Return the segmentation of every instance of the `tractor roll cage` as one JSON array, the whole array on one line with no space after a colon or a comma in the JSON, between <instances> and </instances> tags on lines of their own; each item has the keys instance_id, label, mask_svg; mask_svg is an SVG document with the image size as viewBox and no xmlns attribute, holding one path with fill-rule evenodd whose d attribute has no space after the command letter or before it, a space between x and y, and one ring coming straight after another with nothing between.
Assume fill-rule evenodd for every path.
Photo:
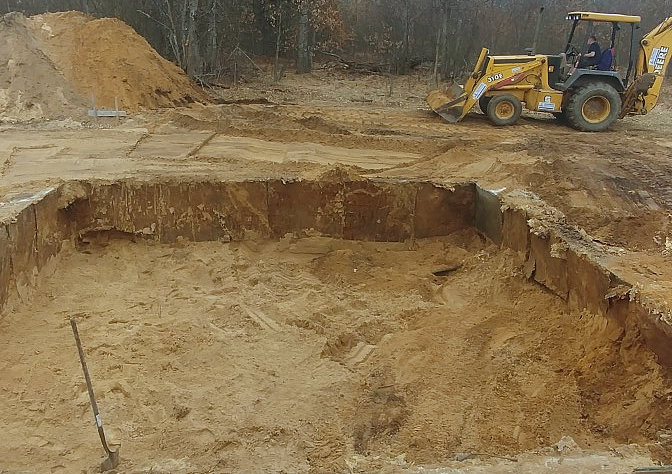
<instances>
[{"instance_id":1,"label":"tractor roll cage","mask_svg":"<svg viewBox=\"0 0 672 474\"><path fill-rule=\"evenodd\" d=\"M628 67L624 83L628 85L634 62L635 38L635 30L641 21L641 17L637 16L614 14L609 14L590 12L570 12L567 16L567 20L572 20L572 25L565 49L565 53L569 52L570 47L579 22L584 21L610 23L612 24L612 31L611 35L610 48L614 48L617 34L621 28L619 23L631 24Z\"/></svg>"}]
</instances>

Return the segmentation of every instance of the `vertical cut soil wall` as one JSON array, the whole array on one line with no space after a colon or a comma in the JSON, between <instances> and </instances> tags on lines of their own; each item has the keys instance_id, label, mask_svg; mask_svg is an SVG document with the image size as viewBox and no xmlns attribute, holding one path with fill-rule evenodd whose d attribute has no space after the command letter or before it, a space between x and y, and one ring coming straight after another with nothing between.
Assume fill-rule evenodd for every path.
<instances>
[{"instance_id":1,"label":"vertical cut soil wall","mask_svg":"<svg viewBox=\"0 0 672 474\"><path fill-rule=\"evenodd\" d=\"M90 232L114 230L172 243L181 238L197 241L279 238L288 233L309 231L332 237L354 240L401 241L444 235L473 226L493 241L521 253L527 275L565 300L573 311L586 311L616 320L627 330L639 331L647 344L665 365L672 366L672 328L663 313L648 307L632 295L632 286L599 263L599 250L575 229L549 216L544 204L532 198L504 200L470 182L447 187L428 182L363 180L342 182L277 180L233 182L150 182L126 180L112 183L75 182L52 188L2 204L3 216L0 237L0 305L4 306L10 293L31 287L37 274L60 249L63 242Z\"/></svg>"}]
</instances>

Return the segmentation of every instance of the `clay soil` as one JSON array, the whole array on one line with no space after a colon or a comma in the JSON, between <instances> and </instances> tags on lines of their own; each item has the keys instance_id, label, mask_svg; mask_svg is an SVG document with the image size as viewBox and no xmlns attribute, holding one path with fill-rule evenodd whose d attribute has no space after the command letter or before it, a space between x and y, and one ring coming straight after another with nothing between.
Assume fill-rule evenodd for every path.
<instances>
[{"instance_id":1,"label":"clay soil","mask_svg":"<svg viewBox=\"0 0 672 474\"><path fill-rule=\"evenodd\" d=\"M208 243L162 246L143 241L114 240L66 250L38 278L36 289L23 289L0 318L0 470L36 472L94 470L100 453L67 318L78 316L105 422L113 441L121 441L125 472L378 472L545 472L631 472L633 467L670 460L672 384L668 373L637 340L626 340L619 328L591 315L568 313L563 302L524 278L520 260L471 234L465 233L441 240L407 244L370 244L291 236L278 242ZM422 98L431 85L425 74L399 78L354 75L328 67L306 76L287 75L278 85L265 76L211 91L213 103L134 113L123 121L82 122L75 115L47 122L20 123L0 126L0 194L5 200L69 180L178 178L182 180L351 177L424 178L447 184L472 180L504 194L520 189L540 196L612 256L628 279L663 302L672 302L672 139L672 112L667 99L647 116L621 120L608 133L578 133L541 114L527 114L516 127L493 128L477 110L460 124L445 124L425 106ZM432 271L457 266L448 276L434 277ZM490 455L515 457L517 463Z\"/></svg>"}]
</instances>

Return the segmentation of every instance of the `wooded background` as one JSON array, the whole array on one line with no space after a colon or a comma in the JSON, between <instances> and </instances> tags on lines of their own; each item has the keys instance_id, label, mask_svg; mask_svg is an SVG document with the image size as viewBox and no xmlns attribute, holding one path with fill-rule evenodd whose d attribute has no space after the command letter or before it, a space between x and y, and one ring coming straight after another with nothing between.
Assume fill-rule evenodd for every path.
<instances>
[{"instance_id":1,"label":"wooded background","mask_svg":"<svg viewBox=\"0 0 672 474\"><path fill-rule=\"evenodd\" d=\"M232 73L231 64L248 55L252 58L276 58L276 75L279 68L296 67L297 72L310 72L313 59L342 60L355 69L401 74L419 66L437 70L444 77L463 74L470 69L482 46L487 46L493 54L521 53L532 45L536 21L541 5L546 7L537 51L545 53L560 53L564 47L569 24L565 19L566 11L586 10L642 15L641 36L672 13L672 0L556 0L484 0L474 1L450 0L115 0L0 0L0 13L19 11L27 15L51 11L79 10L98 17L117 17L130 24L164 56L174 61L190 74L204 80L216 80ZM605 24L596 28L603 49L608 43L608 29ZM623 29L618 50L626 54L629 33ZM574 41L580 48L584 42L583 36Z\"/></svg>"}]
</instances>

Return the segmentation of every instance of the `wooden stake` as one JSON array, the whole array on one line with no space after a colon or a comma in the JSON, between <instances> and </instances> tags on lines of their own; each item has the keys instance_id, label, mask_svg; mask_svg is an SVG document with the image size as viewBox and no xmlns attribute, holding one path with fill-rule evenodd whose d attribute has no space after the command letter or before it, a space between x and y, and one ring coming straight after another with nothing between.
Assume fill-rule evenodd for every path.
<instances>
[{"instance_id":1,"label":"wooden stake","mask_svg":"<svg viewBox=\"0 0 672 474\"><path fill-rule=\"evenodd\" d=\"M92 109L94 113L94 117L96 122L98 121L98 115L96 105L95 93L92 92L91 96L92 98Z\"/></svg>"}]
</instances>

